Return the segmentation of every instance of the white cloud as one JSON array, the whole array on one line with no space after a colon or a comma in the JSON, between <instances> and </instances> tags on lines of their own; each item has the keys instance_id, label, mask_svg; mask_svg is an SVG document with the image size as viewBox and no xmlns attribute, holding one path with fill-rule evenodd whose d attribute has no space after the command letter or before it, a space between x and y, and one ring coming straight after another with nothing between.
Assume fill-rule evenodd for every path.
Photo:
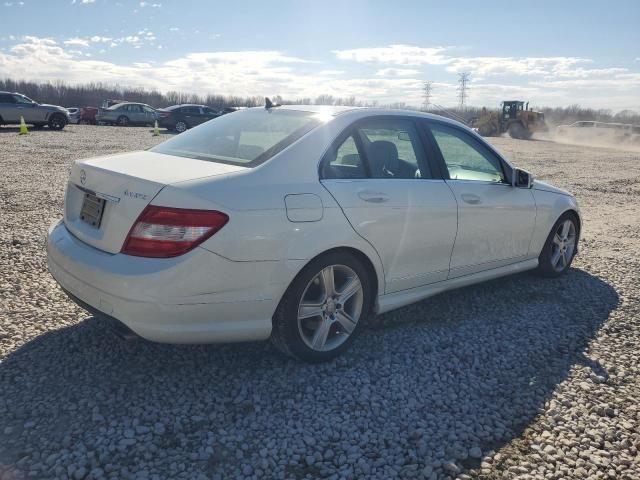
<instances>
[{"instance_id":1,"label":"white cloud","mask_svg":"<svg viewBox=\"0 0 640 480\"><path fill-rule=\"evenodd\" d=\"M411 69L389 68L378 70L375 74L376 76L391 77L398 77L415 76L420 74L419 70Z\"/></svg>"},{"instance_id":2,"label":"white cloud","mask_svg":"<svg viewBox=\"0 0 640 480\"><path fill-rule=\"evenodd\" d=\"M423 65L428 64L433 65L446 64L449 60L443 54L447 48L439 47L426 48L398 44L385 47L368 48L364 48L345 50L334 50L333 52L339 60L350 60L362 63L378 63L400 65Z\"/></svg>"},{"instance_id":3,"label":"white cloud","mask_svg":"<svg viewBox=\"0 0 640 480\"><path fill-rule=\"evenodd\" d=\"M81 38L75 37L64 41L63 43L66 45L71 46L75 46L87 48L89 47L89 42L86 40Z\"/></svg>"},{"instance_id":4,"label":"white cloud","mask_svg":"<svg viewBox=\"0 0 640 480\"><path fill-rule=\"evenodd\" d=\"M546 78L565 77L586 78L601 75L610 75L629 71L624 68L609 68L599 69L585 68L581 65L594 63L591 59L576 57L503 57L493 56L471 57L459 57L448 54L453 48L445 47L436 47L426 48L407 45L390 45L385 47L365 48L332 51L338 59L372 64L417 66L424 65L443 65L447 71L452 73L471 72L474 77L479 78L495 75L542 76ZM378 71L375 75L386 76L400 76L403 69L386 68Z\"/></svg>"},{"instance_id":5,"label":"white cloud","mask_svg":"<svg viewBox=\"0 0 640 480\"><path fill-rule=\"evenodd\" d=\"M113 39L110 37L106 37L95 35L97 36L91 36L89 40L93 43L106 43L111 41Z\"/></svg>"},{"instance_id":6,"label":"white cloud","mask_svg":"<svg viewBox=\"0 0 640 480\"><path fill-rule=\"evenodd\" d=\"M174 90L204 94L209 93L244 96L281 95L286 98L314 98L322 93L342 97L354 96L359 100L376 101L382 104L397 102L418 106L422 103L422 76L419 69L404 68L378 69L379 75L364 72L349 76L349 70L330 69L334 65L322 65L309 59L292 56L277 50L230 51L189 53L163 62L138 61L114 63L86 57L83 44L70 45L47 38L28 36L20 39L6 51L0 51L0 76L39 81L63 80L73 83L84 83L96 80L163 91ZM507 97L529 100L534 105L565 105L577 103L596 108L627 109L640 109L640 74L621 69L587 68L591 62L558 61L553 61L520 64L480 62L478 68L491 74L523 68L527 71L540 70L539 74L531 78L515 75L494 81L482 81L474 73L470 87L470 104L496 106ZM102 47L127 45L131 47L161 47L148 40L147 32L115 38L80 38L94 46L93 54ZM441 65L441 72L451 81L433 84L433 103L446 106L456 104L455 75L445 70L456 65L452 61Z\"/></svg>"},{"instance_id":7,"label":"white cloud","mask_svg":"<svg viewBox=\"0 0 640 480\"><path fill-rule=\"evenodd\" d=\"M140 8L144 8L148 7L155 8L161 8L162 6L162 4L158 3L153 3L142 1L139 4Z\"/></svg>"}]
</instances>

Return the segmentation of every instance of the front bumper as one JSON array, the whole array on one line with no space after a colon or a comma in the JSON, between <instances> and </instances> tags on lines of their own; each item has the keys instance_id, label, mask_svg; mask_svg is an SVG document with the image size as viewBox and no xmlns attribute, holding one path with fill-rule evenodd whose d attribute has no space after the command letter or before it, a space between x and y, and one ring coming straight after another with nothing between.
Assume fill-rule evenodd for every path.
<instances>
[{"instance_id":1,"label":"front bumper","mask_svg":"<svg viewBox=\"0 0 640 480\"><path fill-rule=\"evenodd\" d=\"M94 248L72 236L62 221L50 227L47 244L48 268L55 280L71 295L95 310L120 321L140 336L149 340L166 343L209 343L260 340L268 338L271 332L271 319L285 285L272 280L279 277L279 262L233 262L200 247L184 255L170 259L159 259L135 257L119 254L110 254Z\"/></svg>"}]
</instances>

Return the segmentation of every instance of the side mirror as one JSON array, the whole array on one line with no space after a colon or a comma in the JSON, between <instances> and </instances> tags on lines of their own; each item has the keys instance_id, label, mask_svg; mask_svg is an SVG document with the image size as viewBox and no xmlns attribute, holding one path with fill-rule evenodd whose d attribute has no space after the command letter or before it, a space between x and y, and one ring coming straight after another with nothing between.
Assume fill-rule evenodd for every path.
<instances>
[{"instance_id":1,"label":"side mirror","mask_svg":"<svg viewBox=\"0 0 640 480\"><path fill-rule=\"evenodd\" d=\"M410 137L408 133L406 132L401 132L403 131L399 132L397 136L399 140L408 141L410 141Z\"/></svg>"},{"instance_id":2,"label":"side mirror","mask_svg":"<svg viewBox=\"0 0 640 480\"><path fill-rule=\"evenodd\" d=\"M534 178L532 174L522 169L514 168L513 171L512 186L520 188L527 188L529 189L533 187Z\"/></svg>"}]
</instances>

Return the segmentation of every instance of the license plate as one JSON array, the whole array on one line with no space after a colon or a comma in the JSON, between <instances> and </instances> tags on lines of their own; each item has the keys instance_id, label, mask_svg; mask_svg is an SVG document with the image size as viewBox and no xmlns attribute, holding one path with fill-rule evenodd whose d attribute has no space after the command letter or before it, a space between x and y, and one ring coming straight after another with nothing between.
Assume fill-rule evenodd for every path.
<instances>
[{"instance_id":1,"label":"license plate","mask_svg":"<svg viewBox=\"0 0 640 480\"><path fill-rule=\"evenodd\" d=\"M94 195L89 193L85 193L80 214L80 219L96 229L100 227L100 226L105 204L105 200L101 199Z\"/></svg>"}]
</instances>

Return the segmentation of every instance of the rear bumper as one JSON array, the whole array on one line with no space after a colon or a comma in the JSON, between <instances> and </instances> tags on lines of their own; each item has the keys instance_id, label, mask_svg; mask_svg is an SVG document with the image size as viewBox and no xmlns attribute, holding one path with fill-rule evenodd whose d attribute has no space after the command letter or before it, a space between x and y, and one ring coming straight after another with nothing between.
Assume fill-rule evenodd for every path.
<instances>
[{"instance_id":1,"label":"rear bumper","mask_svg":"<svg viewBox=\"0 0 640 480\"><path fill-rule=\"evenodd\" d=\"M151 259L102 252L77 239L59 222L50 228L47 244L48 268L54 278L68 294L88 306L88 310L117 319L141 337L153 341L167 343L209 343L262 340L268 338L271 332L271 319L280 297L286 286L272 281L277 275L280 262L233 262L202 248L197 248L183 256L170 259Z\"/></svg>"}]
</instances>

